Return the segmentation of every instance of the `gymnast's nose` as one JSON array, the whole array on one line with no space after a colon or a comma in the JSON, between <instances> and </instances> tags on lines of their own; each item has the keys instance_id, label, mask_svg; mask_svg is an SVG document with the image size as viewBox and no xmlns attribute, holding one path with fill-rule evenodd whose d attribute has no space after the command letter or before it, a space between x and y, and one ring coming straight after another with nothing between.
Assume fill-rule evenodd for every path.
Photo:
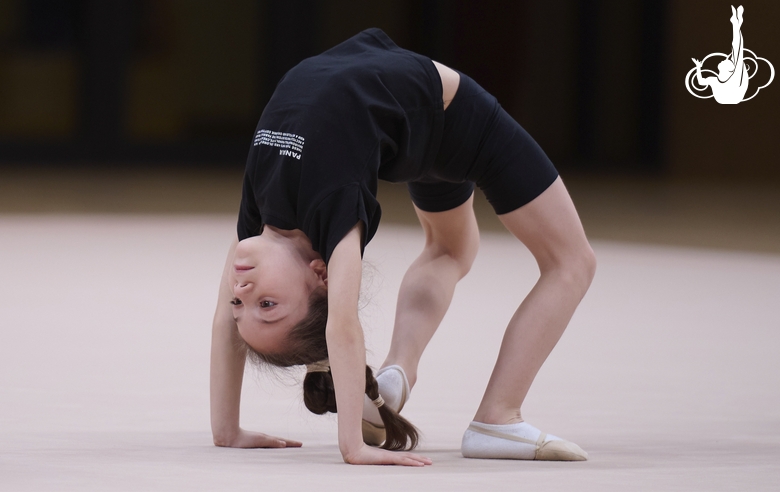
<instances>
[{"instance_id":1,"label":"gymnast's nose","mask_svg":"<svg viewBox=\"0 0 780 492\"><path fill-rule=\"evenodd\" d=\"M238 296L250 292L253 286L253 282L237 281L234 287L234 294Z\"/></svg>"}]
</instances>

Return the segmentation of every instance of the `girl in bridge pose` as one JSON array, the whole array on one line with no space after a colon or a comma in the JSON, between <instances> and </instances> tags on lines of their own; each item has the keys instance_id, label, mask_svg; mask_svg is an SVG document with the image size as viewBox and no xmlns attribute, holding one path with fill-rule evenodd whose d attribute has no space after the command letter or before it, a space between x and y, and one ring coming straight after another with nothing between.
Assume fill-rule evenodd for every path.
<instances>
[{"instance_id":1,"label":"girl in bridge pose","mask_svg":"<svg viewBox=\"0 0 780 492\"><path fill-rule=\"evenodd\" d=\"M211 420L215 445L237 447L297 447L301 442L242 429L239 425L239 402L246 357L279 366L307 365L303 401L313 413L338 412L338 443L344 461L355 464L392 464L422 466L432 461L411 451L417 443L417 430L399 414L417 381L419 360L448 308L457 282L468 272L477 254L479 235L472 205L475 184L483 190L502 223L532 252L540 268L539 280L509 321L497 361L481 403L462 440L464 457L557 460L584 460L588 456L577 445L540 431L522 420L521 405L537 373L562 334L594 275L595 259L569 195L551 162L530 136L499 106L495 99L466 75L396 46L381 30L371 28L318 56L306 59L283 76L261 117L248 159L235 239L227 256L213 327L211 366ZM377 375L366 365L366 352L358 312L362 252L377 230L381 211L376 198L377 179L406 182L426 239L423 250L407 271L400 288L391 347Z\"/></svg>"}]
</instances>

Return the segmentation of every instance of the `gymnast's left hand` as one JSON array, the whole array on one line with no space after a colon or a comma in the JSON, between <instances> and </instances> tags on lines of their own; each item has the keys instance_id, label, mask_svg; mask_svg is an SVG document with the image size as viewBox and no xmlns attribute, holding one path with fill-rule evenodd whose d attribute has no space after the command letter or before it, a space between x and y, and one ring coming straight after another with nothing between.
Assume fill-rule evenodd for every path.
<instances>
[{"instance_id":1,"label":"gymnast's left hand","mask_svg":"<svg viewBox=\"0 0 780 492\"><path fill-rule=\"evenodd\" d=\"M426 457L411 452L391 451L362 444L356 451L343 455L344 461L349 464L374 465L389 465L416 466L420 467L432 464L432 460Z\"/></svg>"}]
</instances>

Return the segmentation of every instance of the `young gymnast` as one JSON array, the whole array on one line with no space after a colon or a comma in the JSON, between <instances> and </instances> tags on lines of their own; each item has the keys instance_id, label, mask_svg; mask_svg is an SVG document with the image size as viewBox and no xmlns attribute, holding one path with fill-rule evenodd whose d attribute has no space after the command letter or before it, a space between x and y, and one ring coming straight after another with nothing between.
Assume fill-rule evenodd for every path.
<instances>
[{"instance_id":1,"label":"young gymnast","mask_svg":"<svg viewBox=\"0 0 780 492\"><path fill-rule=\"evenodd\" d=\"M211 365L211 420L215 445L235 447L297 447L302 443L245 430L239 426L239 403L245 360L249 358L282 367L305 364L304 403L313 413L338 412L338 445L345 462L355 464L390 464L422 466L432 461L409 451L417 445L417 430L399 414L416 382L419 359L450 305L456 283L469 271L478 250L479 235L472 205L475 184L482 189L504 225L533 253L541 272L538 281L509 322L494 370L480 405L462 440L464 457L552 460L587 460L587 454L575 444L542 432L523 421L520 408L537 372L561 336L594 276L595 260L570 197L551 162L535 142L488 93L467 76L395 45L381 30L371 28L320 55L302 61L282 78L260 119L246 169L237 232L226 261L213 326ZM406 182L426 239L423 251L406 272L400 288L390 352L376 376L366 364L364 338L358 315L362 252L376 232L381 212L376 197L377 179Z\"/></svg>"}]
</instances>

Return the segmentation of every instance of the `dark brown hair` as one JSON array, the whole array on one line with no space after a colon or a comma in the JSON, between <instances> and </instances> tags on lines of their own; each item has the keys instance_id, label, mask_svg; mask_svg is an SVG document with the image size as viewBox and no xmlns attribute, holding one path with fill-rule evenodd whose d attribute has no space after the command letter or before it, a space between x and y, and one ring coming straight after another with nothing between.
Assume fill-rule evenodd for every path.
<instances>
[{"instance_id":1,"label":"dark brown hair","mask_svg":"<svg viewBox=\"0 0 780 492\"><path fill-rule=\"evenodd\" d=\"M279 367L289 367L317 362L328 358L328 353L325 333L328 310L327 289L318 287L309 297L309 310L305 318L291 329L285 342L287 349L284 353L259 353L245 343L248 359L258 365L268 364ZM314 372L306 374L303 384L304 403L311 412L321 415L328 412L337 413L337 408L332 375L329 369L327 372ZM390 450L411 450L417 446L419 439L418 430L408 421L386 405L382 405L378 410L385 427L386 439L381 447ZM379 396L378 385L371 368L366 365L366 382L365 392L372 401Z\"/></svg>"}]
</instances>

